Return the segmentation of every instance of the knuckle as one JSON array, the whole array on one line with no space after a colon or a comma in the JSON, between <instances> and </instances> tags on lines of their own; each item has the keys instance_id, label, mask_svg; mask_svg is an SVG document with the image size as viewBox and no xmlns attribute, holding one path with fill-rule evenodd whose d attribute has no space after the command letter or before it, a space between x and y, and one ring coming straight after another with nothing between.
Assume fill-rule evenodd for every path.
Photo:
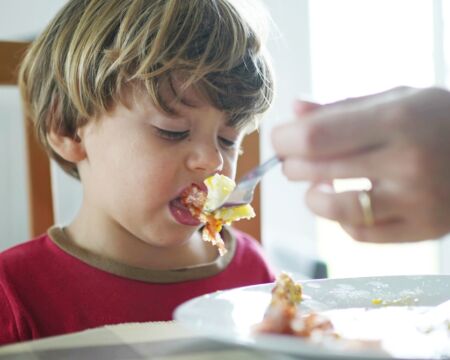
<instances>
[{"instance_id":1,"label":"knuckle","mask_svg":"<svg viewBox=\"0 0 450 360\"><path fill-rule=\"evenodd\" d=\"M324 127L320 124L316 123L311 123L305 125L302 132L299 137L300 140L303 144L304 149L306 154L313 154L324 142L325 135L325 131Z\"/></svg>"},{"instance_id":2,"label":"knuckle","mask_svg":"<svg viewBox=\"0 0 450 360\"><path fill-rule=\"evenodd\" d=\"M435 87L430 87L423 90L426 94L428 97L433 98L439 99L440 98L448 99L449 95L449 92L446 90L442 88L434 86Z\"/></svg>"},{"instance_id":3,"label":"knuckle","mask_svg":"<svg viewBox=\"0 0 450 360\"><path fill-rule=\"evenodd\" d=\"M410 146L405 150L403 166L402 164L404 174L412 181L417 182L425 176L427 176L428 168L430 164L429 158L427 152L422 149L423 148Z\"/></svg>"},{"instance_id":4,"label":"knuckle","mask_svg":"<svg viewBox=\"0 0 450 360\"><path fill-rule=\"evenodd\" d=\"M409 107L409 105L403 102L398 102L394 105L391 104L387 105L378 105L376 110L378 113L378 118L381 119L380 123L384 124L385 129L390 131L395 130L403 131L408 128L412 123L410 114L411 110Z\"/></svg>"},{"instance_id":5,"label":"knuckle","mask_svg":"<svg viewBox=\"0 0 450 360\"><path fill-rule=\"evenodd\" d=\"M399 86L398 86L393 89L395 91L401 93L405 93L410 91L411 89L410 87L403 85Z\"/></svg>"}]
</instances>

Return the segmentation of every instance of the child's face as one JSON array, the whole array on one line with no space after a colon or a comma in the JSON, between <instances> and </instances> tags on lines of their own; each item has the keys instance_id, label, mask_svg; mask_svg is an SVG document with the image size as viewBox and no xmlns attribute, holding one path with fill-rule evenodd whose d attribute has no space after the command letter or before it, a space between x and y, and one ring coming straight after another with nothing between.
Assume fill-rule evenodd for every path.
<instances>
[{"instance_id":1,"label":"child's face","mask_svg":"<svg viewBox=\"0 0 450 360\"><path fill-rule=\"evenodd\" d=\"M86 152L86 158L78 164L85 195L84 203L109 226L116 227L154 246L165 246L179 244L187 240L200 225L182 205L179 198L183 191L193 183L203 186L203 179L218 172L234 179L239 148L244 135L243 131L227 126L225 114L206 103L195 99L195 107L180 104L175 107L178 115L172 117L157 110L145 93L141 92L129 97L128 106L118 104L112 112L101 116L99 120L90 122L80 131Z\"/></svg>"}]
</instances>

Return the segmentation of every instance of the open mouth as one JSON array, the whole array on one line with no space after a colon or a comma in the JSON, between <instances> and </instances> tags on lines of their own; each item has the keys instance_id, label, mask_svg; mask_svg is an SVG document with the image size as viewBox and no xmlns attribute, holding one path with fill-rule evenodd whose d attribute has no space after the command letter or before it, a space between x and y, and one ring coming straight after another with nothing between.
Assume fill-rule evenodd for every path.
<instances>
[{"instance_id":1,"label":"open mouth","mask_svg":"<svg viewBox=\"0 0 450 360\"><path fill-rule=\"evenodd\" d=\"M169 208L173 217L174 217L176 221L184 225L197 226L201 224L197 216L194 215L196 210L200 211L204 204L196 203L198 199L196 196L203 194L208 191L204 184L196 184L194 183L189 186L185 188L177 198L173 200L169 204ZM190 208L192 204L191 210Z\"/></svg>"},{"instance_id":2,"label":"open mouth","mask_svg":"<svg viewBox=\"0 0 450 360\"><path fill-rule=\"evenodd\" d=\"M201 223L198 219L193 216L189 209L185 206L183 204L180 197L178 197L170 202L169 204L169 208L172 215L178 223L183 224L183 225L196 226L200 225Z\"/></svg>"}]
</instances>

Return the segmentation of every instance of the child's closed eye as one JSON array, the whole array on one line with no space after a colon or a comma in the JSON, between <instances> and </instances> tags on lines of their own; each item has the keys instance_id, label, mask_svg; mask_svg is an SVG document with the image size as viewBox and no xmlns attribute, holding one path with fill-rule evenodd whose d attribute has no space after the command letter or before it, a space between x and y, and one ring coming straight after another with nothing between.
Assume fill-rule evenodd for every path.
<instances>
[{"instance_id":1,"label":"child's closed eye","mask_svg":"<svg viewBox=\"0 0 450 360\"><path fill-rule=\"evenodd\" d=\"M164 139L171 140L175 140L173 141L185 139L189 134L189 130L183 131L175 131L167 130L156 127L154 127L154 128L159 136Z\"/></svg>"},{"instance_id":2,"label":"child's closed eye","mask_svg":"<svg viewBox=\"0 0 450 360\"><path fill-rule=\"evenodd\" d=\"M183 131L176 131L161 129L163 128L154 127L157 133L157 135L164 139L175 141L178 140L182 140L189 136L190 131L189 130ZM220 136L218 138L221 145L226 149L232 149L236 147L237 143L237 141L228 139L224 137Z\"/></svg>"},{"instance_id":3,"label":"child's closed eye","mask_svg":"<svg viewBox=\"0 0 450 360\"><path fill-rule=\"evenodd\" d=\"M222 146L227 149L232 149L236 147L237 143L236 141L227 139L223 137L219 137L219 140Z\"/></svg>"}]
</instances>

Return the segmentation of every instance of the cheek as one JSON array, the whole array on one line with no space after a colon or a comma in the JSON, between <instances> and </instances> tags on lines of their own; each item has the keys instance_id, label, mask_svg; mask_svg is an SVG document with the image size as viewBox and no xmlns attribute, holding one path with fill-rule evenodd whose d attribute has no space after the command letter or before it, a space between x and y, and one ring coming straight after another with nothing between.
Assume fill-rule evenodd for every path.
<instances>
[{"instance_id":1,"label":"cheek","mask_svg":"<svg viewBox=\"0 0 450 360\"><path fill-rule=\"evenodd\" d=\"M121 185L124 191L134 191L143 195L151 194L156 197L159 193L163 194L169 189L174 180L176 172L176 159L167 157L162 154L145 152L143 153L138 149L135 151L130 151L127 156L123 156L120 160L120 164L116 162L116 169L121 172Z\"/></svg>"},{"instance_id":2,"label":"cheek","mask_svg":"<svg viewBox=\"0 0 450 360\"><path fill-rule=\"evenodd\" d=\"M89 168L90 177L95 182L94 186L98 191L102 192L106 190L109 194L114 193L114 197L131 198L140 197L145 198L159 192L165 191L170 185L170 179L174 178L176 160L174 156L151 145L147 140L134 137L136 138L118 139L114 142L104 143L100 142L94 147L90 147Z\"/></svg>"},{"instance_id":3,"label":"cheek","mask_svg":"<svg viewBox=\"0 0 450 360\"><path fill-rule=\"evenodd\" d=\"M99 193L98 195L103 196L103 201L111 208L121 209L121 216L125 218L129 218L129 221L145 221L149 219L175 196L177 190L174 185L175 171L174 167L169 164L158 162L157 159L138 157L133 158L123 158L117 161L115 167L118 172L114 177L113 181L106 185L98 183L96 187Z\"/></svg>"}]
</instances>

